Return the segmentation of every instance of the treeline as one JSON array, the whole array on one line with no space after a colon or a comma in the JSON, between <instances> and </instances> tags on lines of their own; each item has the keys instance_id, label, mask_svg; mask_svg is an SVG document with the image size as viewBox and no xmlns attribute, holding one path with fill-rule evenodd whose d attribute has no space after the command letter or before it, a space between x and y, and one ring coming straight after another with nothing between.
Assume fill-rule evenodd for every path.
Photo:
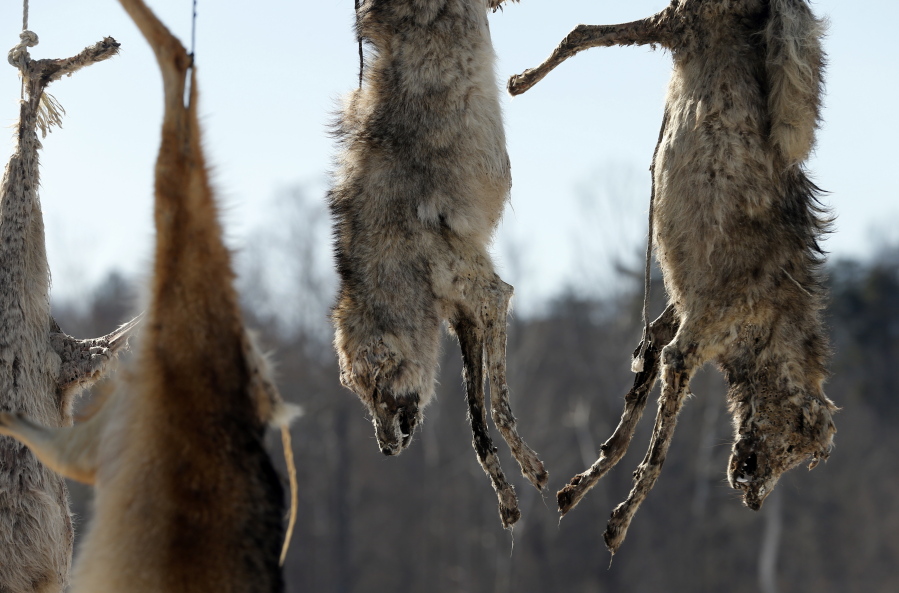
<instances>
[{"instance_id":1,"label":"treeline","mask_svg":"<svg viewBox=\"0 0 899 593\"><path fill-rule=\"evenodd\" d=\"M830 460L810 473L800 468L787 473L760 513L746 509L724 478L732 435L723 382L717 370L707 367L692 383L693 398L685 405L662 477L632 524L626 543L611 564L601 536L610 511L626 497L636 467L648 446L654 404L649 407L626 458L560 524L555 508L554 491L595 460L599 445L612 433L620 415L623 396L631 382L630 356L639 339L642 292L632 278L622 275L622 285L634 287L612 298L561 294L537 316L512 316L508 349L509 384L522 435L541 456L550 472L550 491L538 494L522 477L497 434L504 469L519 493L523 517L512 533L501 530L494 494L475 457L466 420L458 345L446 338L437 401L428 410L411 448L398 458L385 458L376 447L373 429L356 397L340 386L327 330L328 281L310 274L280 275L281 296L270 297L253 251L243 261L247 316L273 354L283 395L306 410L292 430L300 489L298 522L286 568L288 591L326 593L596 592L800 591L899 591L899 505L895 503L899 487L899 372L899 249L886 251L871 261L841 261L830 266L831 303L827 315L834 351L828 394L838 405L836 447ZM62 328L75 335L95 335L131 314L136 288L115 273L80 308L57 302L55 311ZM87 488L72 486L82 532L89 513ZM271 435L273 458L283 466L277 435ZM662 311L661 289L653 310Z\"/></svg>"}]
</instances>

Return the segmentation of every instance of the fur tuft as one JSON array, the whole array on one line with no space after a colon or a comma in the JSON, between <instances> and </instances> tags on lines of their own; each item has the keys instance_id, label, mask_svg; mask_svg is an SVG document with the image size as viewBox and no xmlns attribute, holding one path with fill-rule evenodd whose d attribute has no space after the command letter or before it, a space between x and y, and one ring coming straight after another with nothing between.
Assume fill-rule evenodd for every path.
<instances>
[{"instance_id":1,"label":"fur tuft","mask_svg":"<svg viewBox=\"0 0 899 593\"><path fill-rule=\"evenodd\" d=\"M820 41L826 31L826 20L816 18L805 0L770 0L770 14L764 33L767 53L766 58L766 67L769 89L768 105L771 119L770 140L780 151L788 167L804 162L813 148L815 133L820 117L825 57Z\"/></svg>"}]
</instances>

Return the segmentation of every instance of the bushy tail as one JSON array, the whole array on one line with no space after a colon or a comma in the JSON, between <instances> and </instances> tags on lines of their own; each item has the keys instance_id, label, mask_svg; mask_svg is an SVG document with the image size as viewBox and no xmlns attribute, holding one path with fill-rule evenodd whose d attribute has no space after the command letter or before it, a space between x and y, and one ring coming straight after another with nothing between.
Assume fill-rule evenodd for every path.
<instances>
[{"instance_id":1,"label":"bushy tail","mask_svg":"<svg viewBox=\"0 0 899 593\"><path fill-rule=\"evenodd\" d=\"M771 119L771 141L780 151L788 166L802 163L808 156L814 144L814 136L820 116L822 88L822 74L825 63L825 56L821 44L827 23L813 14L806 0L771 0L769 18L764 34L767 48L766 67L769 89L768 107Z\"/></svg>"}]
</instances>

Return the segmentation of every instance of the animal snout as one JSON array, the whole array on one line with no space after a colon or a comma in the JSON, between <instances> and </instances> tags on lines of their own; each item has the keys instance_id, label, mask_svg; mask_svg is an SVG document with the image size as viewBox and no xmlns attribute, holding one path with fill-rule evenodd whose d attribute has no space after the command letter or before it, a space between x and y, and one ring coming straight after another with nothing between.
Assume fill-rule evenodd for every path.
<instances>
[{"instance_id":1,"label":"animal snout","mask_svg":"<svg viewBox=\"0 0 899 593\"><path fill-rule=\"evenodd\" d=\"M740 483L749 481L749 476L754 476L758 467L758 457L756 453L751 453L737 463L737 467L735 468L736 482Z\"/></svg>"},{"instance_id":2,"label":"animal snout","mask_svg":"<svg viewBox=\"0 0 899 593\"><path fill-rule=\"evenodd\" d=\"M768 457L764 450L760 451L757 443L753 443L751 437L736 443L728 466L728 481L732 488L742 491L743 495L743 501L751 510L759 510L767 496L773 490L778 478L771 470Z\"/></svg>"},{"instance_id":3,"label":"animal snout","mask_svg":"<svg viewBox=\"0 0 899 593\"><path fill-rule=\"evenodd\" d=\"M397 455L411 443L414 430L418 422L419 411L417 406L412 405L395 408L392 412L382 409L380 414L376 414L374 420L376 435L381 452L385 455L390 456Z\"/></svg>"}]
</instances>

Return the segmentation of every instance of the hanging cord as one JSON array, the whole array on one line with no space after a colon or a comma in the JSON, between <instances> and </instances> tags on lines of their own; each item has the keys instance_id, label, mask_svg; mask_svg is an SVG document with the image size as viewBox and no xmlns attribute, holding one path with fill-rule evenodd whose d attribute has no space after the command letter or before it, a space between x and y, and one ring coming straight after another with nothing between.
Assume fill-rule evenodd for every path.
<instances>
[{"instance_id":1,"label":"hanging cord","mask_svg":"<svg viewBox=\"0 0 899 593\"><path fill-rule=\"evenodd\" d=\"M28 53L28 48L38 46L39 38L34 32L27 30L28 18L28 0L23 0L23 24L25 28L20 34L20 42L8 52L8 62L19 70L21 78L20 101L25 101L25 89L28 72L30 57ZM48 93L41 91L39 98L38 109L36 115L36 123L43 137L47 136L54 126L61 126L65 111L56 99Z\"/></svg>"},{"instance_id":2,"label":"hanging cord","mask_svg":"<svg viewBox=\"0 0 899 593\"><path fill-rule=\"evenodd\" d=\"M650 339L650 324L648 312L651 292L651 271L654 225L654 209L656 192L655 175L655 167L659 149L664 135L668 119L668 113L666 109L650 167L651 177L651 192L649 208L648 233L644 275L644 296L642 314L643 326L643 335L639 352L632 362L632 372L638 373L643 371L645 364L645 355Z\"/></svg>"},{"instance_id":3,"label":"hanging cord","mask_svg":"<svg viewBox=\"0 0 899 593\"><path fill-rule=\"evenodd\" d=\"M359 64L359 88L362 89L363 79L364 61L363 44L359 22L359 0L354 0L355 14L356 14L357 32L356 30L358 44Z\"/></svg>"},{"instance_id":4,"label":"hanging cord","mask_svg":"<svg viewBox=\"0 0 899 593\"><path fill-rule=\"evenodd\" d=\"M191 47L190 54L192 61L195 54L196 31L197 9L197 0L193 0L192 5L192 14L191 37Z\"/></svg>"},{"instance_id":5,"label":"hanging cord","mask_svg":"<svg viewBox=\"0 0 899 593\"><path fill-rule=\"evenodd\" d=\"M36 34L30 31L22 31L20 34L20 42L9 51L8 56L8 62L13 66L19 69L23 79L23 91L24 89L24 79L26 72L29 58L28 51L28 47L35 47L38 43L38 38Z\"/></svg>"},{"instance_id":6,"label":"hanging cord","mask_svg":"<svg viewBox=\"0 0 899 593\"><path fill-rule=\"evenodd\" d=\"M23 0L23 21L22 30L23 34L28 30L29 10L29 0ZM24 67L25 57L26 53L22 55L22 66L20 94L20 100L24 101L24 94L25 82ZM20 37L24 43L25 41L25 37ZM35 44L37 42L35 37Z\"/></svg>"},{"instance_id":7,"label":"hanging cord","mask_svg":"<svg viewBox=\"0 0 899 593\"><path fill-rule=\"evenodd\" d=\"M187 71L184 102L188 109L191 105L193 72L195 63L196 30L197 12L197 0L192 0L192 7L191 34L190 54L189 52L190 64Z\"/></svg>"}]
</instances>

